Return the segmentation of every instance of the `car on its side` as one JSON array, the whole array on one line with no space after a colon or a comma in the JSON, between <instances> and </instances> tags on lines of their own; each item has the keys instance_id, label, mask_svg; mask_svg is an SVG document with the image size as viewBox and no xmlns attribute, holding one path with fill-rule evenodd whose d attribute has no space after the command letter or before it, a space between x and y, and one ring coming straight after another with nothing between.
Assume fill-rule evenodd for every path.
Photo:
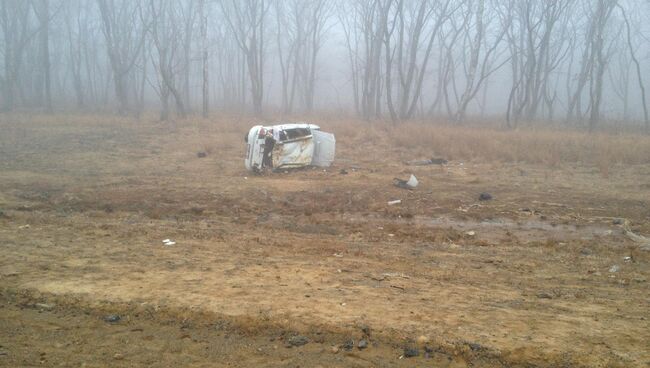
<instances>
[{"instance_id":1,"label":"car on its side","mask_svg":"<svg viewBox=\"0 0 650 368\"><path fill-rule=\"evenodd\" d=\"M281 169L311 166L327 167L331 165L334 160L335 152L335 138L333 134L321 131L318 125L306 123L285 123L287 124L264 125L257 125L251 128L245 137L245 141L247 145L246 150L245 166L248 171L261 171L268 168L276 170Z\"/></svg>"}]
</instances>

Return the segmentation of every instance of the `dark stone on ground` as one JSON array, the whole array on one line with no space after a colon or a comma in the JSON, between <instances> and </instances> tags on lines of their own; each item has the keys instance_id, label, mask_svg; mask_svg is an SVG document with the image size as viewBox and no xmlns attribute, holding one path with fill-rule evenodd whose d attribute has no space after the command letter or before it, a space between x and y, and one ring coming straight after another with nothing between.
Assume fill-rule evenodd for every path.
<instances>
[{"instance_id":1,"label":"dark stone on ground","mask_svg":"<svg viewBox=\"0 0 650 368\"><path fill-rule=\"evenodd\" d=\"M486 192L482 192L484 193L480 193L479 198L480 201L483 201L492 200L493 198L491 194Z\"/></svg>"},{"instance_id":2,"label":"dark stone on ground","mask_svg":"<svg viewBox=\"0 0 650 368\"><path fill-rule=\"evenodd\" d=\"M307 337L300 335L295 335L297 336L293 336L288 340L288 344L292 346L301 346L306 344L310 341L309 340Z\"/></svg>"},{"instance_id":3,"label":"dark stone on ground","mask_svg":"<svg viewBox=\"0 0 650 368\"><path fill-rule=\"evenodd\" d=\"M364 335L369 336L370 336L370 331L371 333L370 327L366 325L362 325L364 326L361 326L361 329L364 334Z\"/></svg>"},{"instance_id":4,"label":"dark stone on ground","mask_svg":"<svg viewBox=\"0 0 650 368\"><path fill-rule=\"evenodd\" d=\"M115 323L120 321L121 319L122 318L118 315L108 315L104 317L104 321L110 323Z\"/></svg>"},{"instance_id":5,"label":"dark stone on ground","mask_svg":"<svg viewBox=\"0 0 650 368\"><path fill-rule=\"evenodd\" d=\"M624 223L624 219L620 218L617 218L613 219L612 223L615 225L622 225Z\"/></svg>"},{"instance_id":6,"label":"dark stone on ground","mask_svg":"<svg viewBox=\"0 0 650 368\"><path fill-rule=\"evenodd\" d=\"M348 171L344 169L341 169L339 173L342 175L344 175L348 174Z\"/></svg>"},{"instance_id":7,"label":"dark stone on ground","mask_svg":"<svg viewBox=\"0 0 650 368\"><path fill-rule=\"evenodd\" d=\"M355 344L355 343L353 339L348 339L350 340L345 341L342 346L343 349L348 350L348 351L353 349Z\"/></svg>"},{"instance_id":8,"label":"dark stone on ground","mask_svg":"<svg viewBox=\"0 0 650 368\"><path fill-rule=\"evenodd\" d=\"M197 157L200 158L205 158L207 155L207 153L202 151L198 152L197 153Z\"/></svg>"},{"instance_id":9,"label":"dark stone on ground","mask_svg":"<svg viewBox=\"0 0 650 368\"><path fill-rule=\"evenodd\" d=\"M419 351L417 348L413 347L406 347L405 346L403 355L407 358L419 356Z\"/></svg>"},{"instance_id":10,"label":"dark stone on ground","mask_svg":"<svg viewBox=\"0 0 650 368\"><path fill-rule=\"evenodd\" d=\"M367 340L363 339L359 341L358 346L359 350L362 350L368 347L368 343Z\"/></svg>"},{"instance_id":11,"label":"dark stone on ground","mask_svg":"<svg viewBox=\"0 0 650 368\"><path fill-rule=\"evenodd\" d=\"M469 343L468 345L472 351L477 351L486 350L485 347L484 347L478 343Z\"/></svg>"}]
</instances>

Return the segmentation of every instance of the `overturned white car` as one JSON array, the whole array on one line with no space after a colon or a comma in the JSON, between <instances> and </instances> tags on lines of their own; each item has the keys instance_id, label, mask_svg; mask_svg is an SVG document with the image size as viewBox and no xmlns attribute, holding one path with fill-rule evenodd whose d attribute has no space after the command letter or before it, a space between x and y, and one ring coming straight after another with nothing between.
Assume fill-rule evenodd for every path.
<instances>
[{"instance_id":1,"label":"overturned white car","mask_svg":"<svg viewBox=\"0 0 650 368\"><path fill-rule=\"evenodd\" d=\"M279 169L312 166L326 167L331 165L334 159L335 151L335 138L333 134L320 131L320 127L313 124L299 123L266 126L258 125L253 127L245 137L247 145L245 165L248 170L259 171L266 168Z\"/></svg>"}]
</instances>

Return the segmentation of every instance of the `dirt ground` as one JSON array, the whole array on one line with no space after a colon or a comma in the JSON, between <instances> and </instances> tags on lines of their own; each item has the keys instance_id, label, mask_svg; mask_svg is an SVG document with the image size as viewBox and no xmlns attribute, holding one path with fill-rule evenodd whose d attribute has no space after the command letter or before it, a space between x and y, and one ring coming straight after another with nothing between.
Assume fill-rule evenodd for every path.
<instances>
[{"instance_id":1,"label":"dirt ground","mask_svg":"<svg viewBox=\"0 0 650 368\"><path fill-rule=\"evenodd\" d=\"M369 125L352 130L340 121L330 127L337 135L336 166L254 176L243 169L243 136L252 121L242 118L164 124L111 117L72 116L46 117L2 116L0 128L0 366L317 367L390 367L413 366L463 367L650 367L650 246L625 234L626 222L634 234L650 236L650 163L614 166L606 172L582 163L546 165L452 158L447 165L407 166L403 161L430 158L436 148L400 147ZM409 191L392 186L393 177L407 178L413 172L421 183L416 190ZM491 193L493 200L478 201L481 192ZM167 237L177 244L162 245ZM329 122L318 121L325 131Z\"/></svg>"}]
</instances>

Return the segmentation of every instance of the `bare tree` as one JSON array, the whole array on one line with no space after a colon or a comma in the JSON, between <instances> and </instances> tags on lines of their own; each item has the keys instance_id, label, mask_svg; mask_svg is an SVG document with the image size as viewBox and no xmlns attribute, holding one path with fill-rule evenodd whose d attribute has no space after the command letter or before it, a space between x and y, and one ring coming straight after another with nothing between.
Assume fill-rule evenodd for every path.
<instances>
[{"instance_id":1,"label":"bare tree","mask_svg":"<svg viewBox=\"0 0 650 368\"><path fill-rule=\"evenodd\" d=\"M101 16L102 28L106 43L106 47L111 67L115 92L118 102L118 110L121 115L129 112L129 75L133 70L144 44L146 32L146 26L138 16L142 12L140 8L140 2L132 2L128 0L97 0Z\"/></svg>"},{"instance_id":2,"label":"bare tree","mask_svg":"<svg viewBox=\"0 0 650 368\"><path fill-rule=\"evenodd\" d=\"M270 4L264 0L224 0L219 3L223 12L224 17L230 27L233 36L244 55L247 67L248 74L250 81L250 88L254 111L257 114L261 114L264 95L265 45L264 37L267 30L266 25L266 19Z\"/></svg>"},{"instance_id":3,"label":"bare tree","mask_svg":"<svg viewBox=\"0 0 650 368\"><path fill-rule=\"evenodd\" d=\"M161 107L160 119L164 121L169 118L169 98L173 97L177 114L184 118L186 114L186 103L180 87L182 83L183 71L187 66L184 51L184 33L187 29L178 13L183 11L183 5L178 5L172 0L150 0L147 9L152 20L149 29L155 52L152 56L152 63L155 67L157 72L157 82L155 88L160 97ZM141 19L146 19L144 15Z\"/></svg>"},{"instance_id":4,"label":"bare tree","mask_svg":"<svg viewBox=\"0 0 650 368\"><path fill-rule=\"evenodd\" d=\"M30 41L38 32L38 27L32 25L31 16L31 4L26 1L0 0L0 24L3 32L4 40L4 76L2 77L3 85L3 106L5 111L10 111L14 109L15 105L15 97L19 92L19 81L21 69L23 65L23 58L25 49Z\"/></svg>"},{"instance_id":5,"label":"bare tree","mask_svg":"<svg viewBox=\"0 0 650 368\"><path fill-rule=\"evenodd\" d=\"M639 87L640 93L641 102L643 109L644 122L646 130L650 133L650 123L647 104L645 87L642 75L640 63L636 54L637 47L634 46L632 40L630 22L626 12L624 8L618 4L617 4L625 23L626 38L626 42L631 59L635 66L635 70Z\"/></svg>"},{"instance_id":6,"label":"bare tree","mask_svg":"<svg viewBox=\"0 0 650 368\"><path fill-rule=\"evenodd\" d=\"M386 86L387 104L393 120L406 120L413 117L422 93L423 80L426 74L435 41L441 28L449 18L455 9L450 8L451 0L435 1L422 1L418 3L405 2L400 0L394 10L395 14L394 25L384 24L386 66L387 76ZM393 107L392 74L393 67L395 71L395 77L397 81L397 108ZM391 48L391 38L393 38L393 45ZM384 17L386 23L389 17Z\"/></svg>"}]
</instances>

